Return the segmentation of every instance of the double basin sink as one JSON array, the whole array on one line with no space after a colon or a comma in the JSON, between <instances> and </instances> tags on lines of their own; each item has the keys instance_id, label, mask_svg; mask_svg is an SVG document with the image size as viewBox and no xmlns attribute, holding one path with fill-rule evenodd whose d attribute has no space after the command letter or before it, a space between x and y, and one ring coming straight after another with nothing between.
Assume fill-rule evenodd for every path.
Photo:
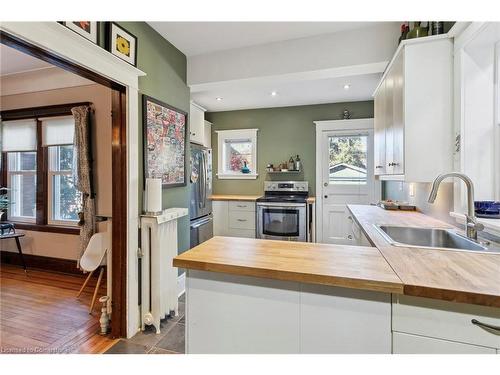
<instances>
[{"instance_id":1,"label":"double basin sink","mask_svg":"<svg viewBox=\"0 0 500 375\"><path fill-rule=\"evenodd\" d=\"M393 246L406 247L414 247L432 249L460 250L478 252L500 252L500 248L476 242L450 229L408 227L387 225L375 225L375 227L384 238Z\"/></svg>"}]
</instances>

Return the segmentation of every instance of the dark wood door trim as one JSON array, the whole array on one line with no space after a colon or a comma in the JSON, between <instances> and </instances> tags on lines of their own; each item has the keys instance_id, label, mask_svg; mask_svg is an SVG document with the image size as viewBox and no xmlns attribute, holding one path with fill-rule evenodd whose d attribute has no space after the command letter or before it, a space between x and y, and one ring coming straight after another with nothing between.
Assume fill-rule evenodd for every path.
<instances>
[{"instance_id":1,"label":"dark wood door trim","mask_svg":"<svg viewBox=\"0 0 500 375\"><path fill-rule=\"evenodd\" d=\"M112 215L113 219L112 230L113 245L112 266L113 275L119 275L124 277L113 276L112 291L112 311L113 318L111 322L112 335L117 337L126 335L126 300L127 250L127 178L126 127L122 126L126 121L126 97L125 93L114 90L112 94L112 193L113 200L112 205ZM120 249L118 252L114 249Z\"/></svg>"},{"instance_id":2,"label":"dark wood door trim","mask_svg":"<svg viewBox=\"0 0 500 375\"><path fill-rule=\"evenodd\" d=\"M126 87L79 65L58 56L50 52L3 31L0 31L0 42L8 46L100 84L112 89L112 177L112 247L113 251L112 258L112 295L111 336L116 337L126 336L127 328L126 323L127 315L126 302L127 252L127 186L126 121Z\"/></svg>"}]
</instances>

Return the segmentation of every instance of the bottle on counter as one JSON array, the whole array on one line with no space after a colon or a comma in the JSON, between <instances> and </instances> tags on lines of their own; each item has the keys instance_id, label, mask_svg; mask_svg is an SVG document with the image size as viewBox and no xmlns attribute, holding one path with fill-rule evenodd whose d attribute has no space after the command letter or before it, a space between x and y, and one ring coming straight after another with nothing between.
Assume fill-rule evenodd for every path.
<instances>
[{"instance_id":1,"label":"bottle on counter","mask_svg":"<svg viewBox=\"0 0 500 375\"><path fill-rule=\"evenodd\" d=\"M301 161L299 157L299 155L297 155L295 161L295 170L300 171L301 169Z\"/></svg>"},{"instance_id":2,"label":"bottle on counter","mask_svg":"<svg viewBox=\"0 0 500 375\"><path fill-rule=\"evenodd\" d=\"M428 28L422 26L422 22L420 21L416 21L415 20L413 29L408 33L408 39L415 38L424 37L428 35Z\"/></svg>"},{"instance_id":3,"label":"bottle on counter","mask_svg":"<svg viewBox=\"0 0 500 375\"><path fill-rule=\"evenodd\" d=\"M291 156L288 162L288 170L290 171L295 169L295 163L293 157Z\"/></svg>"}]
</instances>

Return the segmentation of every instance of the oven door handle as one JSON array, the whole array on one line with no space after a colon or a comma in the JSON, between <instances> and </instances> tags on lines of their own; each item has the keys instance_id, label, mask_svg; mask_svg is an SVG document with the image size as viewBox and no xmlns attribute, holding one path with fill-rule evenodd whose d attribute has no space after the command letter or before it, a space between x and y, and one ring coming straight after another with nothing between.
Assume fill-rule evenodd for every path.
<instances>
[{"instance_id":1,"label":"oven door handle","mask_svg":"<svg viewBox=\"0 0 500 375\"><path fill-rule=\"evenodd\" d=\"M259 206L269 208L297 208L306 207L306 203L279 203L275 202L271 203L265 202L257 202L257 206Z\"/></svg>"}]
</instances>

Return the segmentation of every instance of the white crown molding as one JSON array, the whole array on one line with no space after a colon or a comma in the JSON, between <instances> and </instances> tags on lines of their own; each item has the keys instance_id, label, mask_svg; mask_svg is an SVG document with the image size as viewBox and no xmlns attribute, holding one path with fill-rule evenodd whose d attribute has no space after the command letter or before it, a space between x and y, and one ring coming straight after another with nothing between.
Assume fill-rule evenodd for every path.
<instances>
[{"instance_id":1,"label":"white crown molding","mask_svg":"<svg viewBox=\"0 0 500 375\"><path fill-rule=\"evenodd\" d=\"M147 74L142 71L120 59L99 46L84 38L62 25L56 22L2 22L0 26L1 30L12 35L26 40L28 37L31 44L49 51L54 54L107 77L119 83L138 89L138 82L137 78ZM69 56L78 56L77 60Z\"/></svg>"}]
</instances>

